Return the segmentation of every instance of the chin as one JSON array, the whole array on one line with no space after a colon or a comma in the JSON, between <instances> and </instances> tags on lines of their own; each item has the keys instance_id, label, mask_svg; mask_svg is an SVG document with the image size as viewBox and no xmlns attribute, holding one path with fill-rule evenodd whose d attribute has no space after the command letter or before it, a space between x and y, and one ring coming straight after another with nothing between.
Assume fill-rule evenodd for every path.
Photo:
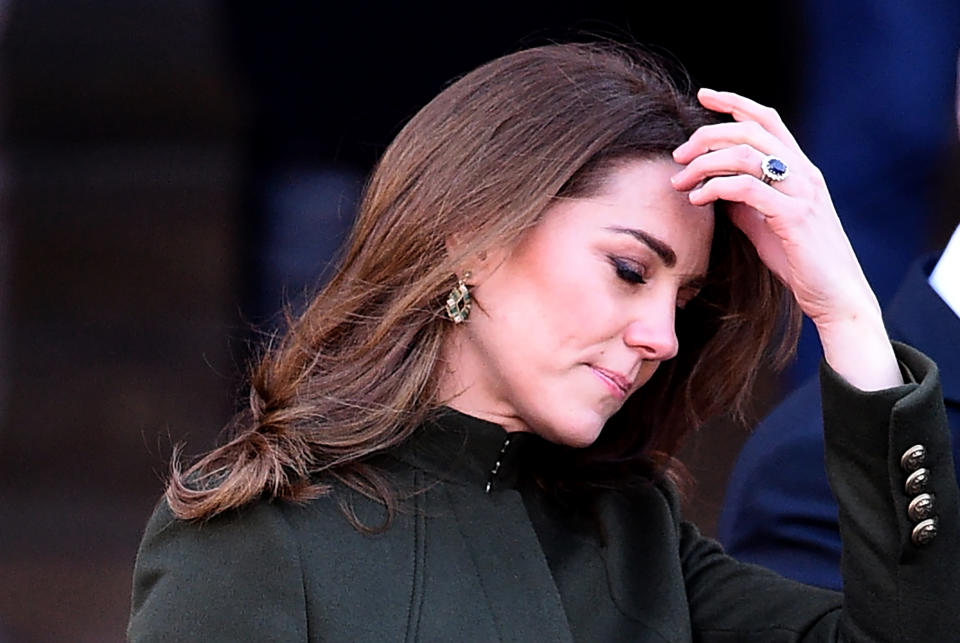
<instances>
[{"instance_id":1,"label":"chin","mask_svg":"<svg viewBox=\"0 0 960 643\"><path fill-rule=\"evenodd\" d=\"M608 418L592 411L584 411L570 414L563 418L550 423L548 427L536 431L541 437L555 443L575 448L584 448L593 444L599 436Z\"/></svg>"},{"instance_id":2,"label":"chin","mask_svg":"<svg viewBox=\"0 0 960 643\"><path fill-rule=\"evenodd\" d=\"M575 448L585 448L591 446L599 436L600 430L588 434L586 433L577 433L563 436L564 438L561 443L567 446Z\"/></svg>"}]
</instances>

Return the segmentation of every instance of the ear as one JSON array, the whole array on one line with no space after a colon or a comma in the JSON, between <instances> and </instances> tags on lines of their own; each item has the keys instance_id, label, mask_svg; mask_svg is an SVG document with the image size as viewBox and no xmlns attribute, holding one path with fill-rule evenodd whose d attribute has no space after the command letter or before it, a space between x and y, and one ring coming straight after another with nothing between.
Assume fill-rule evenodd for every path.
<instances>
[{"instance_id":1,"label":"ear","mask_svg":"<svg viewBox=\"0 0 960 643\"><path fill-rule=\"evenodd\" d=\"M471 248L469 242L461 235L453 235L448 237L445 243L448 255L455 260L458 266L456 272L459 278L468 272L470 276L466 283L471 286L481 284L502 262L506 258L507 252L478 248Z\"/></svg>"}]
</instances>

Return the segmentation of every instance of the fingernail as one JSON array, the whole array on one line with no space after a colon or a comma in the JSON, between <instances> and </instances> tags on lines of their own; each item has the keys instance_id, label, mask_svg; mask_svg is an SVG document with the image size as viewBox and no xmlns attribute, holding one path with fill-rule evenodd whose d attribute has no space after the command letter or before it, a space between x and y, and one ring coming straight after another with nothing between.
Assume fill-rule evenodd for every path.
<instances>
[{"instance_id":1,"label":"fingernail","mask_svg":"<svg viewBox=\"0 0 960 643\"><path fill-rule=\"evenodd\" d=\"M704 87L700 87L699 93L717 94L718 92L715 90L708 88Z\"/></svg>"},{"instance_id":2,"label":"fingernail","mask_svg":"<svg viewBox=\"0 0 960 643\"><path fill-rule=\"evenodd\" d=\"M675 160L680 158L682 150L683 150L686 144L682 144L682 145L675 149L672 153L672 155Z\"/></svg>"},{"instance_id":3,"label":"fingernail","mask_svg":"<svg viewBox=\"0 0 960 643\"><path fill-rule=\"evenodd\" d=\"M698 198L701 195L702 191L701 189L695 189L689 192L689 197L691 201L691 202Z\"/></svg>"}]
</instances>

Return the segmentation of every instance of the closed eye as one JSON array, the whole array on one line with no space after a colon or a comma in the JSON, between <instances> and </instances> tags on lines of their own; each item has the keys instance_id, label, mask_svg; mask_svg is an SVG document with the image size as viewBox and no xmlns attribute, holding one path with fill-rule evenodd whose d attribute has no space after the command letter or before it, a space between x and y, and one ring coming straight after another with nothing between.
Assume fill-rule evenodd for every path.
<instances>
[{"instance_id":1,"label":"closed eye","mask_svg":"<svg viewBox=\"0 0 960 643\"><path fill-rule=\"evenodd\" d=\"M631 284L645 284L646 281L639 267L626 260L615 257L611 257L611 261L615 269L617 276L624 281Z\"/></svg>"}]
</instances>

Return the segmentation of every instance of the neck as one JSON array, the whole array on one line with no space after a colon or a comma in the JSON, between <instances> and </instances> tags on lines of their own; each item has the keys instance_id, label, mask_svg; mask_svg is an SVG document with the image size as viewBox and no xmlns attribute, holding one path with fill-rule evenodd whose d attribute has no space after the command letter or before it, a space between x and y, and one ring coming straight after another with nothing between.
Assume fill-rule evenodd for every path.
<instances>
[{"instance_id":1,"label":"neck","mask_svg":"<svg viewBox=\"0 0 960 643\"><path fill-rule=\"evenodd\" d=\"M450 334L442 350L443 371L440 377L438 392L440 404L451 408L468 415L499 425L509 432L521 431L530 432L529 428L513 410L505 400L505 395L497 395L488 378L484 378L483 374L489 371L483 362L482 358L469 348L470 342L463 341L463 334L468 330L459 328Z\"/></svg>"}]
</instances>

